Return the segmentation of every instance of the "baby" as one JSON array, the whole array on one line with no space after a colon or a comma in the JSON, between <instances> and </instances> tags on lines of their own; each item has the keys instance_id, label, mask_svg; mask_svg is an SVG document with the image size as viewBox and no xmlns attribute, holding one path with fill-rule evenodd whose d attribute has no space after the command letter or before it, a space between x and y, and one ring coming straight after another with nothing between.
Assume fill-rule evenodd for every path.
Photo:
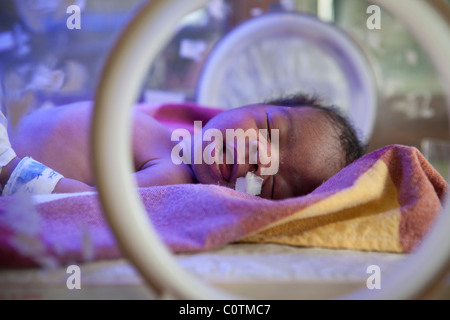
<instances>
[{"instance_id":1,"label":"baby","mask_svg":"<svg viewBox=\"0 0 450 320\"><path fill-rule=\"evenodd\" d=\"M282 199L305 195L311 192L346 166L363 155L364 149L350 123L334 109L322 106L317 99L299 95L290 98L236 108L198 119L207 123L196 136L204 139L187 139L173 134L173 130L153 117L154 109L146 105L138 105L133 110L132 153L137 184L142 187L192 183L213 184L235 189L238 180L251 172L261 179L260 197L271 199ZM3 196L18 192L41 193L64 193L95 191L94 177L90 163L91 159L89 141L93 103L84 102L71 105L37 111L23 118L17 126L1 134L0 149L0 183L3 188ZM248 161L239 161L234 141L226 141L227 133L230 129L265 133L257 136L256 141L246 141L245 156ZM224 139L214 151L206 150L212 143L202 135L209 130L222 135ZM223 161L210 161L194 159L198 154L211 154L214 159ZM264 161L264 156L254 157L254 161L249 160L253 152L266 154L271 162ZM178 154L187 161L175 161L174 154ZM274 170L264 170L271 166L275 160L277 164ZM261 146L267 149L262 153Z\"/></svg>"}]
</instances>

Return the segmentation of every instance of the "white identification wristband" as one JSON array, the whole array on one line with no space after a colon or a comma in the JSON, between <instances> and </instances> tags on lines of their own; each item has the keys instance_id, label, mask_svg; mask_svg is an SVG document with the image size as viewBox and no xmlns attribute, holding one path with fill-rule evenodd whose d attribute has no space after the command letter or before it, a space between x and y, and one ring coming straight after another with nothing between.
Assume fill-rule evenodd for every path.
<instances>
[{"instance_id":1,"label":"white identification wristband","mask_svg":"<svg viewBox=\"0 0 450 320\"><path fill-rule=\"evenodd\" d=\"M4 188L2 195L6 196L22 194L34 195L39 194L51 194L59 181L64 177L57 172L36 161L29 157L27 157L21 160L13 172Z\"/></svg>"}]
</instances>

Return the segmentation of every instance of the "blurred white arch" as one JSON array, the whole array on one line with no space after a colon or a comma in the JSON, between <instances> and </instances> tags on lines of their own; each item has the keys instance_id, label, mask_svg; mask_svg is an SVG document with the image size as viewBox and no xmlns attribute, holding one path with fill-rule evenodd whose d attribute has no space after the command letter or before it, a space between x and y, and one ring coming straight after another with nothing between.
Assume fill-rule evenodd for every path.
<instances>
[{"instance_id":1,"label":"blurred white arch","mask_svg":"<svg viewBox=\"0 0 450 320\"><path fill-rule=\"evenodd\" d=\"M172 297L183 299L226 299L246 298L229 294L194 278L178 265L166 247L160 240L147 216L136 190L136 184L129 173L132 172L132 161L129 155L131 124L129 110L136 100L140 86L152 61L171 35L177 24L184 16L206 4L208 0L152 0L145 4L142 9L130 23L116 44L107 62L97 94L93 125L93 144L94 166L100 199L107 219L123 251L130 259L151 287L161 294L168 294ZM447 269L450 262L450 242L448 230L450 223L450 209L448 201L443 212L432 232L424 241L419 250L408 258L402 268L397 268L385 283L382 290L374 291L362 290L342 298L359 299L406 299L419 297L425 291L431 287ZM445 85L448 101L450 101L450 69L447 64L450 53L450 26L430 4L443 4L443 1L399 0L371 0L373 4L379 5L405 24L431 58Z\"/></svg>"}]
</instances>

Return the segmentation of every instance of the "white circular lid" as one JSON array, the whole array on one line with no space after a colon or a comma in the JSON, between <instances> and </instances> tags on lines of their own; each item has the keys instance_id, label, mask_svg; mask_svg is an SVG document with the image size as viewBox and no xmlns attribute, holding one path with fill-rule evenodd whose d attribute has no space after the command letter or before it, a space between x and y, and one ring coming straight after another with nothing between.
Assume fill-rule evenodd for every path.
<instances>
[{"instance_id":1,"label":"white circular lid","mask_svg":"<svg viewBox=\"0 0 450 320\"><path fill-rule=\"evenodd\" d=\"M299 93L319 96L326 104L338 106L351 120L359 133L361 139L367 141L371 136L376 116L377 98L375 81L369 64L359 47L338 27L320 20L316 16L290 12L279 12L267 14L248 20L234 29L218 42L211 52L206 62L198 83L196 100L198 104L228 109L254 103L258 103Z\"/></svg>"}]
</instances>

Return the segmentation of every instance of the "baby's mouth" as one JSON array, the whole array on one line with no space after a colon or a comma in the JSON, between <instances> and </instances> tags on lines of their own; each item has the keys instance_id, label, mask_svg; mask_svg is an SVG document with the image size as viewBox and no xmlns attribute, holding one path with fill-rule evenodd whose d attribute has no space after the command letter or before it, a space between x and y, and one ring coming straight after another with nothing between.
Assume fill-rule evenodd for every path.
<instances>
[{"instance_id":1,"label":"baby's mouth","mask_svg":"<svg viewBox=\"0 0 450 320\"><path fill-rule=\"evenodd\" d=\"M231 182L235 174L235 172L238 168L238 166L235 162L236 154L236 150L231 146L224 145L222 150L220 150L220 153L216 155L217 149L211 153L211 157L215 159L214 163L211 167L211 171L213 175L214 175L216 179L221 180L227 184Z\"/></svg>"},{"instance_id":2,"label":"baby's mouth","mask_svg":"<svg viewBox=\"0 0 450 320\"><path fill-rule=\"evenodd\" d=\"M220 164L219 163L219 168L222 176L225 181L230 182L231 176L232 176L233 164L227 164L224 160L224 163Z\"/></svg>"}]
</instances>

